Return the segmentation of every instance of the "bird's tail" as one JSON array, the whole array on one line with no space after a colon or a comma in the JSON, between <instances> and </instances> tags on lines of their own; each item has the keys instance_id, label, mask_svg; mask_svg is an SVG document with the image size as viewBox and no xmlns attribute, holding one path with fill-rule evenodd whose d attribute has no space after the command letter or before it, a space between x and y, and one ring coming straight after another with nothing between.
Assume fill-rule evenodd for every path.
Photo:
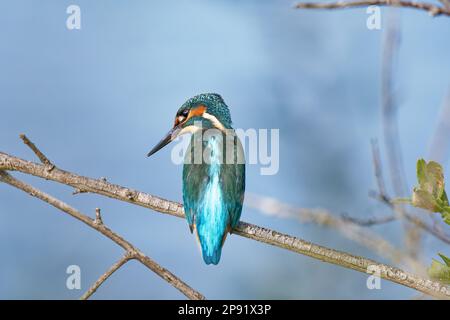
<instances>
[{"instance_id":1,"label":"bird's tail","mask_svg":"<svg viewBox=\"0 0 450 320\"><path fill-rule=\"evenodd\" d=\"M219 263L221 255L221 249L222 249L221 247L211 253L207 252L202 249L202 254L204 261L207 265L212 264L216 265Z\"/></svg>"},{"instance_id":2,"label":"bird's tail","mask_svg":"<svg viewBox=\"0 0 450 320\"><path fill-rule=\"evenodd\" d=\"M229 229L227 226L222 235L215 235L215 236L208 232L209 233L202 232L196 228L195 229L198 241L202 252L202 256L204 261L207 265L211 264L216 265L220 262L222 247L228 233Z\"/></svg>"}]
</instances>

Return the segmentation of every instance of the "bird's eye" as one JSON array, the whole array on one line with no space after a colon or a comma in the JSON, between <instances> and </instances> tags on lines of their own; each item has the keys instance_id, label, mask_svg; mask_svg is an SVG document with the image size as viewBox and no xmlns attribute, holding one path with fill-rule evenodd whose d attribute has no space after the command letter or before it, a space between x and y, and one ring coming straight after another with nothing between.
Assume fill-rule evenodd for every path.
<instances>
[{"instance_id":1,"label":"bird's eye","mask_svg":"<svg viewBox=\"0 0 450 320\"><path fill-rule=\"evenodd\" d=\"M187 109L183 110L182 115L182 116L186 118L188 116L189 112L189 111L190 110Z\"/></svg>"}]
</instances>

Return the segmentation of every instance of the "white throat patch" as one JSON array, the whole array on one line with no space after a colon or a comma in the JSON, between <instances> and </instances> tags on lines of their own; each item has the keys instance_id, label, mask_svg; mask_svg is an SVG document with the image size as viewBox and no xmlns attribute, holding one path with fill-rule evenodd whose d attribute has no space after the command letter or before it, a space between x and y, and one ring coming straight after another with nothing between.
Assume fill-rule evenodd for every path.
<instances>
[{"instance_id":1,"label":"white throat patch","mask_svg":"<svg viewBox=\"0 0 450 320\"><path fill-rule=\"evenodd\" d=\"M212 122L213 126L222 131L225 131L225 128L216 117L206 112L204 112L203 115L204 118L210 120Z\"/></svg>"}]
</instances>

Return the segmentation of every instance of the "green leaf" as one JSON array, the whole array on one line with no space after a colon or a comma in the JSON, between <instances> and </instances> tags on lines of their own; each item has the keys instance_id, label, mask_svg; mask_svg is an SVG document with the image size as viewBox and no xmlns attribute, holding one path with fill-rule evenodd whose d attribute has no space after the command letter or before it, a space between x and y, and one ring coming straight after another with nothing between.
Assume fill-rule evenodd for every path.
<instances>
[{"instance_id":1,"label":"green leaf","mask_svg":"<svg viewBox=\"0 0 450 320\"><path fill-rule=\"evenodd\" d=\"M427 170L428 180L431 186L431 191L434 197L438 199L443 200L444 197L447 198L445 193L445 189L443 169L441 165L439 163L432 161L430 161L427 165Z\"/></svg>"},{"instance_id":2,"label":"green leaf","mask_svg":"<svg viewBox=\"0 0 450 320\"><path fill-rule=\"evenodd\" d=\"M417 207L425 209L432 212L440 212L441 208L438 204L434 197L429 193L426 191L419 189L415 189L412 196L412 204Z\"/></svg>"},{"instance_id":3,"label":"green leaf","mask_svg":"<svg viewBox=\"0 0 450 320\"><path fill-rule=\"evenodd\" d=\"M417 178L420 186L427 182L426 175L426 163L424 159L419 159L417 162Z\"/></svg>"},{"instance_id":4,"label":"green leaf","mask_svg":"<svg viewBox=\"0 0 450 320\"><path fill-rule=\"evenodd\" d=\"M432 161L427 162L420 158L417 163L417 177L419 185L413 189L412 202L414 206L422 208L432 212L439 212L443 213L443 208L449 205L447 196L445 190L444 176L442 167L439 163Z\"/></svg>"},{"instance_id":5,"label":"green leaf","mask_svg":"<svg viewBox=\"0 0 450 320\"><path fill-rule=\"evenodd\" d=\"M449 266L450 268L450 258L449 258L444 255L440 253L438 254L442 259L446 264L448 268Z\"/></svg>"},{"instance_id":6,"label":"green leaf","mask_svg":"<svg viewBox=\"0 0 450 320\"><path fill-rule=\"evenodd\" d=\"M449 206L449 203L447 195L445 191L446 190L444 190L442 195L440 199L443 203L444 206Z\"/></svg>"},{"instance_id":7,"label":"green leaf","mask_svg":"<svg viewBox=\"0 0 450 320\"><path fill-rule=\"evenodd\" d=\"M431 266L429 267L427 271L430 278L438 281L445 284L450 284L450 267L434 259L433 258Z\"/></svg>"},{"instance_id":8,"label":"green leaf","mask_svg":"<svg viewBox=\"0 0 450 320\"><path fill-rule=\"evenodd\" d=\"M437 199L441 199L444 195L444 178L442 166L438 162L431 161L427 163L422 159L420 159L417 164L417 173L419 185L419 189L426 191L431 194Z\"/></svg>"},{"instance_id":9,"label":"green leaf","mask_svg":"<svg viewBox=\"0 0 450 320\"><path fill-rule=\"evenodd\" d=\"M448 206L443 208L442 217L445 223L450 225L450 207Z\"/></svg>"},{"instance_id":10,"label":"green leaf","mask_svg":"<svg viewBox=\"0 0 450 320\"><path fill-rule=\"evenodd\" d=\"M421 159L417 160L417 181L419 182L419 186L421 186L425 184L428 181L426 172L427 170L427 164L424 159Z\"/></svg>"}]
</instances>

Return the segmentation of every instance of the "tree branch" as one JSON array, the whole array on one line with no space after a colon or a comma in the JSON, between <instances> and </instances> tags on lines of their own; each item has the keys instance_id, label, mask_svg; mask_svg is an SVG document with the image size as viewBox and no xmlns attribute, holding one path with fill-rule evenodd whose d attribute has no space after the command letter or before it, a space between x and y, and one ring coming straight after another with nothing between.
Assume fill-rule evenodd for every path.
<instances>
[{"instance_id":1,"label":"tree branch","mask_svg":"<svg viewBox=\"0 0 450 320\"><path fill-rule=\"evenodd\" d=\"M432 16L436 16L443 15L450 16L450 10L448 6L444 7L441 7L430 3L413 1L393 0L368 0L366 1L339 1L328 3L319 3L313 2L299 3L295 5L295 9L340 9L361 7L365 7L374 5L381 6L389 6L396 7L411 8L421 10L428 12ZM447 1L443 0L440 2Z\"/></svg>"},{"instance_id":2,"label":"tree branch","mask_svg":"<svg viewBox=\"0 0 450 320\"><path fill-rule=\"evenodd\" d=\"M246 205L267 214L278 216L285 218L295 218L300 219L303 223L307 223L311 222L321 226L333 229L337 231L347 238L357 243L366 247L381 256L385 257L395 263L405 263L424 273L426 268L415 260L404 254L379 235L363 227L358 225L353 222L332 214L328 210L322 209L314 209L296 208L272 198L264 197L250 194L246 196Z\"/></svg>"},{"instance_id":3,"label":"tree branch","mask_svg":"<svg viewBox=\"0 0 450 320\"><path fill-rule=\"evenodd\" d=\"M394 267L379 263L375 261L328 248L288 235L241 221L233 233L248 238L292 251L326 262L361 272L366 273L369 266L376 266L380 272L382 278L433 296L439 298L450 299L450 289L438 282L429 280ZM184 219L184 212L181 204L170 201L135 190L110 183L101 179L93 179L77 175L60 169L56 167L50 172L45 170L45 166L31 162L0 152L0 170L17 171L57 182L90 192L131 203L157 211L179 217ZM108 229L103 224L99 225L94 224L93 220L80 214L79 212L65 204L63 204L47 195L43 196L39 191L31 187L31 189L19 181L19 188L37 197L43 197L56 207L68 213L104 234ZM183 282L172 275L167 277L168 271L164 269L165 279L173 284ZM129 250L129 243L121 237L118 242L117 236L111 238L117 243L122 245L125 250ZM152 270L155 269L154 262L140 253L138 258L145 262L150 265Z\"/></svg>"},{"instance_id":4,"label":"tree branch","mask_svg":"<svg viewBox=\"0 0 450 320\"><path fill-rule=\"evenodd\" d=\"M17 188L47 203L79 220L109 238L128 252L132 253L132 256L148 268L154 272L189 298L199 300L204 299L204 296L197 292L168 270L162 267L154 261L145 255L138 249L122 237L111 230L102 223L98 223L84 214L74 208L63 202L23 182L16 179L4 171L0 170L0 181ZM51 175L53 172L48 172L43 165L38 165L47 174Z\"/></svg>"},{"instance_id":5,"label":"tree branch","mask_svg":"<svg viewBox=\"0 0 450 320\"><path fill-rule=\"evenodd\" d=\"M99 278L83 295L80 299L81 300L87 300L112 274L133 258L133 254L128 252L118 261L108 270L102 275Z\"/></svg>"},{"instance_id":6,"label":"tree branch","mask_svg":"<svg viewBox=\"0 0 450 320\"><path fill-rule=\"evenodd\" d=\"M326 262L361 272L367 273L369 266L375 266L380 272L381 278L406 286L438 298L450 299L450 289L438 282L429 280L394 267L379 263L375 261L324 247L307 241L272 230L242 222L233 233L252 239L269 244L295 252Z\"/></svg>"}]
</instances>

